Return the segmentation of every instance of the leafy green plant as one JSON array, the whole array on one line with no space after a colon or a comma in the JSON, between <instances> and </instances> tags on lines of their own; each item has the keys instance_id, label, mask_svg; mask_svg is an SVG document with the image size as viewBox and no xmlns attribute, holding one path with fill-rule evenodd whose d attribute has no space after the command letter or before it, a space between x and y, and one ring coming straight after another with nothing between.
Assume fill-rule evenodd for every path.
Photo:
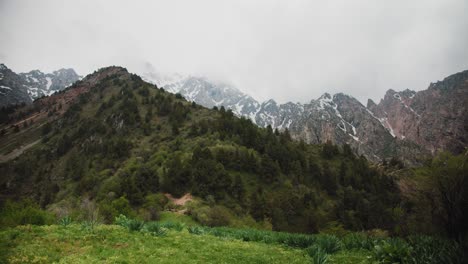
<instances>
[{"instance_id":1,"label":"leafy green plant","mask_svg":"<svg viewBox=\"0 0 468 264\"><path fill-rule=\"evenodd\" d=\"M445 263L451 264L462 263L462 250L460 246L457 242L434 237L418 235L419 236L411 236L407 239L412 248L411 257L410 261L407 263L426 263L428 264Z\"/></svg>"},{"instance_id":2,"label":"leafy green plant","mask_svg":"<svg viewBox=\"0 0 468 264\"><path fill-rule=\"evenodd\" d=\"M95 229L99 224L99 222L97 221L87 220L89 221L83 221L81 224L81 228L86 231L94 233Z\"/></svg>"},{"instance_id":3,"label":"leafy green plant","mask_svg":"<svg viewBox=\"0 0 468 264\"><path fill-rule=\"evenodd\" d=\"M407 263L411 261L411 257L412 247L405 241L401 239L395 238L391 238L386 240L382 240L379 244L375 246L373 251L372 251L374 259L384 264L401 263Z\"/></svg>"},{"instance_id":4,"label":"leafy green plant","mask_svg":"<svg viewBox=\"0 0 468 264\"><path fill-rule=\"evenodd\" d=\"M189 226L188 229L189 233L197 235L201 235L205 233L206 233L205 229L201 227L195 226Z\"/></svg>"},{"instance_id":5,"label":"leafy green plant","mask_svg":"<svg viewBox=\"0 0 468 264\"><path fill-rule=\"evenodd\" d=\"M314 245L306 249L306 251L312 259L314 261L311 263L316 264L324 264L328 262L328 254L318 246L316 245Z\"/></svg>"},{"instance_id":6,"label":"leafy green plant","mask_svg":"<svg viewBox=\"0 0 468 264\"><path fill-rule=\"evenodd\" d=\"M72 218L68 216L64 216L66 217L61 218L58 223L63 227L65 227L69 226L72 222Z\"/></svg>"},{"instance_id":7,"label":"leafy green plant","mask_svg":"<svg viewBox=\"0 0 468 264\"><path fill-rule=\"evenodd\" d=\"M332 235L317 235L316 239L315 240L315 245L316 245L327 254L332 254L340 250L341 250L341 242L336 236Z\"/></svg>"},{"instance_id":8,"label":"leafy green plant","mask_svg":"<svg viewBox=\"0 0 468 264\"><path fill-rule=\"evenodd\" d=\"M159 225L165 228L175 230L180 232L181 231L186 227L184 223L168 221L169 222L163 222L159 223Z\"/></svg>"},{"instance_id":9,"label":"leafy green plant","mask_svg":"<svg viewBox=\"0 0 468 264\"><path fill-rule=\"evenodd\" d=\"M128 230L131 231L141 231L145 224L144 222L136 219L132 219L128 221L127 226Z\"/></svg>"},{"instance_id":10,"label":"leafy green plant","mask_svg":"<svg viewBox=\"0 0 468 264\"><path fill-rule=\"evenodd\" d=\"M375 242L379 240L378 239L370 237L369 236L362 233L350 233L343 237L341 240L343 248L347 250L360 249L371 250L374 248Z\"/></svg>"},{"instance_id":11,"label":"leafy green plant","mask_svg":"<svg viewBox=\"0 0 468 264\"><path fill-rule=\"evenodd\" d=\"M128 228L128 224L130 219L128 219L125 215L121 214L119 216L115 217L114 223L117 225L119 225L123 227Z\"/></svg>"},{"instance_id":12,"label":"leafy green plant","mask_svg":"<svg viewBox=\"0 0 468 264\"><path fill-rule=\"evenodd\" d=\"M142 231L143 231L147 232L153 236L165 236L167 233L167 228L164 227L159 224L160 223L154 222L152 222L145 225Z\"/></svg>"}]
</instances>

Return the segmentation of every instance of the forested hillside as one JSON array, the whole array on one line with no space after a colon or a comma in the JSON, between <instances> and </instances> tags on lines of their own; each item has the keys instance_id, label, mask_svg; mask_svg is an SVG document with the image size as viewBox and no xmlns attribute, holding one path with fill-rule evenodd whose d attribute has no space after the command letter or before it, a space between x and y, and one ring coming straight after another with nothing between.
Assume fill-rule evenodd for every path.
<instances>
[{"instance_id":1,"label":"forested hillside","mask_svg":"<svg viewBox=\"0 0 468 264\"><path fill-rule=\"evenodd\" d=\"M168 93L119 68L105 68L75 85L70 90L85 86L89 92L82 93L59 118L42 125L41 143L15 161L2 165L3 185L3 194L31 196L43 206L66 201L70 202L77 197L87 197L104 205L124 196L135 209L144 206L146 199L153 194L164 191L177 196L189 192L198 197L215 202L223 221L229 222L230 214L243 218L252 217L256 222L272 224L273 229L301 232L314 232L333 221L351 229L394 228L392 209L399 204L398 191L394 182L380 170L370 165L364 158L355 156L347 145L342 150L332 145L309 145L291 140L289 134L256 127L249 120L236 117L224 108L209 110L184 100L181 96ZM108 76L95 83L86 83L91 79Z\"/></svg>"},{"instance_id":2,"label":"forested hillside","mask_svg":"<svg viewBox=\"0 0 468 264\"><path fill-rule=\"evenodd\" d=\"M466 235L466 215L463 210L466 206L466 154L455 157L448 155L428 162L425 168L405 169L397 158L380 165L370 163L363 156L356 156L350 146L338 147L332 144L312 145L292 140L287 130L283 133L268 128L259 128L246 118L238 118L229 110L222 108L208 109L186 101L181 95L168 93L119 67L108 67L94 73L57 94L35 101L32 105L2 110L2 140L0 144L4 160L0 167L2 200L24 200L28 198L59 217L86 218L90 215L109 224L121 214L149 221L158 219L162 211L170 210L187 215L202 225L246 227L304 233L374 230L373 232L402 236L415 233L438 234L462 241ZM195 198L184 209L168 202L168 194L178 197L190 192ZM3 212L3 225L16 225L8 220L8 208L29 208L30 201L20 205L8 205ZM23 155L16 157L6 155L9 151L31 141Z\"/></svg>"}]
</instances>

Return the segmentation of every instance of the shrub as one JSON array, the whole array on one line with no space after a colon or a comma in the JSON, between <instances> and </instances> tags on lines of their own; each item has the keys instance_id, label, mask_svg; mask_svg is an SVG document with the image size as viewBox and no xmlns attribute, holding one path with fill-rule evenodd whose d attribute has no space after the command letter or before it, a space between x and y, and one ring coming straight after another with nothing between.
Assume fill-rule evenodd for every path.
<instances>
[{"instance_id":1,"label":"shrub","mask_svg":"<svg viewBox=\"0 0 468 264\"><path fill-rule=\"evenodd\" d=\"M315 241L315 245L316 245L327 254L332 254L340 250L341 250L341 242L336 236L330 235L317 235Z\"/></svg>"},{"instance_id":2,"label":"shrub","mask_svg":"<svg viewBox=\"0 0 468 264\"><path fill-rule=\"evenodd\" d=\"M313 244L316 240L314 236L301 234L300 234L279 233L277 235L280 240L285 244L292 247L305 248L306 248Z\"/></svg>"},{"instance_id":3,"label":"shrub","mask_svg":"<svg viewBox=\"0 0 468 264\"><path fill-rule=\"evenodd\" d=\"M196 226L189 226L188 229L189 233L197 235L201 235L206 233L206 230L204 228Z\"/></svg>"},{"instance_id":4,"label":"shrub","mask_svg":"<svg viewBox=\"0 0 468 264\"><path fill-rule=\"evenodd\" d=\"M114 222L116 225L119 225L126 228L128 227L128 224L130 219L129 219L124 215L120 214L117 218L116 216Z\"/></svg>"},{"instance_id":5,"label":"shrub","mask_svg":"<svg viewBox=\"0 0 468 264\"><path fill-rule=\"evenodd\" d=\"M410 262L411 258L412 247L402 239L395 238L391 238L386 240L382 240L379 244L374 247L373 254L374 259L383 264L390 263L388 264L397 263L406 263Z\"/></svg>"},{"instance_id":6,"label":"shrub","mask_svg":"<svg viewBox=\"0 0 468 264\"><path fill-rule=\"evenodd\" d=\"M160 193L156 194L151 194L146 196L145 198L145 202L143 206L143 207L148 210L149 214L149 220L150 220L154 221L159 219L160 215L159 214L160 211L162 211L169 201L167 197Z\"/></svg>"},{"instance_id":7,"label":"shrub","mask_svg":"<svg viewBox=\"0 0 468 264\"><path fill-rule=\"evenodd\" d=\"M61 218L58 223L63 227L66 227L72 223L72 218L68 216L64 216L66 217Z\"/></svg>"},{"instance_id":8,"label":"shrub","mask_svg":"<svg viewBox=\"0 0 468 264\"><path fill-rule=\"evenodd\" d=\"M444 263L462 263L462 251L460 246L457 242L434 237L424 236L408 236L408 242L412 249L411 255L412 257L409 263L425 263L429 264Z\"/></svg>"},{"instance_id":9,"label":"shrub","mask_svg":"<svg viewBox=\"0 0 468 264\"><path fill-rule=\"evenodd\" d=\"M0 212L0 226L5 227L12 227L18 225L24 225L28 224L37 225L42 225L51 224L55 221L54 217L51 213L41 209L38 205L33 202L29 200L26 200L18 202L7 201L4 206Z\"/></svg>"},{"instance_id":10,"label":"shrub","mask_svg":"<svg viewBox=\"0 0 468 264\"><path fill-rule=\"evenodd\" d=\"M167 233L167 229L156 222L153 222L146 224L143 230L143 231L147 232L153 236L165 236Z\"/></svg>"},{"instance_id":11,"label":"shrub","mask_svg":"<svg viewBox=\"0 0 468 264\"><path fill-rule=\"evenodd\" d=\"M362 233L350 233L342 238L342 244L343 248L347 250L358 249L373 250L375 243L373 242L378 240L379 239L374 239Z\"/></svg>"},{"instance_id":12,"label":"shrub","mask_svg":"<svg viewBox=\"0 0 468 264\"><path fill-rule=\"evenodd\" d=\"M165 228L175 230L180 232L181 231L185 228L185 224L179 222L175 222L170 221L166 222L159 223L160 226Z\"/></svg>"},{"instance_id":13,"label":"shrub","mask_svg":"<svg viewBox=\"0 0 468 264\"><path fill-rule=\"evenodd\" d=\"M81 228L84 230L94 233L95 227L99 225L100 224L96 221L90 220L86 220L88 221L83 221L81 224Z\"/></svg>"},{"instance_id":14,"label":"shrub","mask_svg":"<svg viewBox=\"0 0 468 264\"><path fill-rule=\"evenodd\" d=\"M226 207L222 206L216 206L212 207L204 206L205 207L198 208L191 211L192 216L199 222L203 225L215 227L213 226L227 226L230 224L233 217L230 211Z\"/></svg>"},{"instance_id":15,"label":"shrub","mask_svg":"<svg viewBox=\"0 0 468 264\"><path fill-rule=\"evenodd\" d=\"M317 246L313 245L315 246L308 247L307 252L312 259L314 261L311 263L316 264L324 264L328 262L328 254Z\"/></svg>"},{"instance_id":16,"label":"shrub","mask_svg":"<svg viewBox=\"0 0 468 264\"><path fill-rule=\"evenodd\" d=\"M141 231L144 226L144 222L136 219L130 219L127 223L127 227L129 231Z\"/></svg>"},{"instance_id":17,"label":"shrub","mask_svg":"<svg viewBox=\"0 0 468 264\"><path fill-rule=\"evenodd\" d=\"M114 199L106 197L106 199L102 200L99 205L99 211L101 215L106 223L111 223L113 219L117 216L121 214L130 217L135 217L135 214L130 205L129 201L123 196L120 197L116 199Z\"/></svg>"}]
</instances>

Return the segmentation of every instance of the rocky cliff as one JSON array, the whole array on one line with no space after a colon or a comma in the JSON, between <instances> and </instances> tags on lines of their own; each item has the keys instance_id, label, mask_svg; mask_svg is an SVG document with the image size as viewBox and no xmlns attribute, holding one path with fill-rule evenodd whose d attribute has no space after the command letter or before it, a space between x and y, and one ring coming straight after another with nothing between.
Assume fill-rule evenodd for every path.
<instances>
[{"instance_id":1,"label":"rocky cliff","mask_svg":"<svg viewBox=\"0 0 468 264\"><path fill-rule=\"evenodd\" d=\"M159 75L145 76L152 82L174 93L180 93L189 100L207 107L222 106L232 110L235 114L249 118L258 125L264 127L270 125L274 129L284 130L288 129L293 138L310 143L322 143L329 140L339 145L348 144L358 153L374 161L380 161L394 157L399 157L409 164L418 163L431 154L444 150L448 150L457 153L462 151L468 144L468 121L466 105L468 105L468 70L448 77L441 81L431 84L427 90L417 92L409 90L398 92L390 89L378 104L369 99L366 107L351 96L339 93L334 95L326 93L319 98L306 103L291 103L279 104L272 99L261 103L232 86L217 83L201 77L174 75L170 78Z\"/></svg>"},{"instance_id":2,"label":"rocky cliff","mask_svg":"<svg viewBox=\"0 0 468 264\"><path fill-rule=\"evenodd\" d=\"M389 90L379 104L372 103L368 104L368 108L379 118L386 120L385 125L388 129L392 131L398 139L406 139L416 143L432 153L444 150L460 153L468 146L468 71L464 71L447 77L443 80L435 83L431 83L427 90L416 92L409 90L398 92Z\"/></svg>"},{"instance_id":3,"label":"rocky cliff","mask_svg":"<svg viewBox=\"0 0 468 264\"><path fill-rule=\"evenodd\" d=\"M72 69L62 69L49 73L44 73L38 70L34 70L27 73L16 73L3 64L0 64L0 107L24 103L30 103L36 99L44 96L48 96L69 86L76 81L80 79L80 76Z\"/></svg>"}]
</instances>

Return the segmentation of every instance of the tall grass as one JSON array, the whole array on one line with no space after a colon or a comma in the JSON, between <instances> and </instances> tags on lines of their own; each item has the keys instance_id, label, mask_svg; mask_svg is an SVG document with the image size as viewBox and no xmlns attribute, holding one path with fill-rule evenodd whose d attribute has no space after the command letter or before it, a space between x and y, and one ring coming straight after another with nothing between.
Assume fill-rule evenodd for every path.
<instances>
[{"instance_id":1,"label":"tall grass","mask_svg":"<svg viewBox=\"0 0 468 264\"><path fill-rule=\"evenodd\" d=\"M412 249L411 255L412 257L409 263L413 264L420 263L434 264L439 263L466 263L467 259L463 259L463 250L457 242L440 238L427 236L410 236L407 240Z\"/></svg>"},{"instance_id":2,"label":"tall grass","mask_svg":"<svg viewBox=\"0 0 468 264\"><path fill-rule=\"evenodd\" d=\"M146 232L154 236L165 236L168 230L173 230L177 232L182 232L185 228L190 234L197 235L209 235L246 241L259 242L270 244L279 244L291 247L304 249L312 259L313 263L327 263L329 256L343 250L347 251L362 250L369 252L373 260L379 263L384 263L433 264L438 263L457 264L462 263L462 251L460 246L456 242L433 237L421 236L413 236L406 239L400 238L389 238L375 237L362 233L350 233L342 237L326 234L300 234L250 229L241 229L225 227L186 226L182 223L169 221L163 222L153 222L145 223L141 221L126 218L125 216L118 216L115 221L116 224L126 227L128 230Z\"/></svg>"}]
</instances>

